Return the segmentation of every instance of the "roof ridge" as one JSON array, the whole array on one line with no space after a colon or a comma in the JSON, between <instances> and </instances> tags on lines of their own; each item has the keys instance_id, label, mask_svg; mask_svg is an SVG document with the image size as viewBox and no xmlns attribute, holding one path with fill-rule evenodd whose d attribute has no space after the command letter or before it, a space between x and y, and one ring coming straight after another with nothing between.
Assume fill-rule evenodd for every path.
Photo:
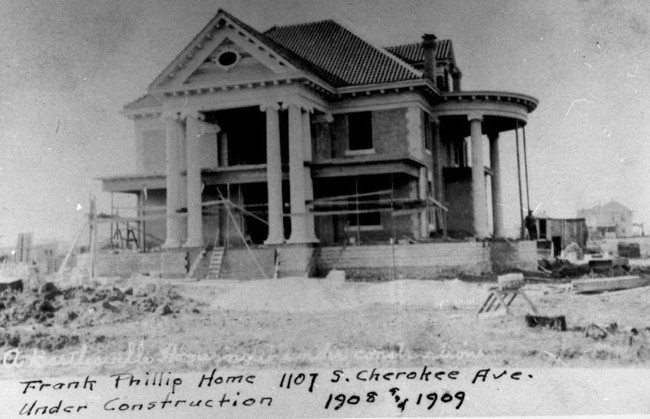
<instances>
[{"instance_id":1,"label":"roof ridge","mask_svg":"<svg viewBox=\"0 0 650 419\"><path fill-rule=\"evenodd\" d=\"M315 21L295 23L290 24L286 25L274 25L268 29L261 33L266 34L274 30L290 28L318 24L329 22L339 24L335 19L329 18Z\"/></svg>"},{"instance_id":2,"label":"roof ridge","mask_svg":"<svg viewBox=\"0 0 650 419\"><path fill-rule=\"evenodd\" d=\"M413 46L417 45L421 45L421 42L413 42L411 43L407 43L403 44L393 45L384 46L383 48L387 49L390 48L397 48Z\"/></svg>"},{"instance_id":3,"label":"roof ridge","mask_svg":"<svg viewBox=\"0 0 650 419\"><path fill-rule=\"evenodd\" d=\"M403 43L405 44L391 45L383 47L385 48L396 48L403 47L412 46L416 45L421 46L422 42L420 40L419 42ZM437 39L437 42L442 42L451 41L451 39Z\"/></svg>"},{"instance_id":4,"label":"roof ridge","mask_svg":"<svg viewBox=\"0 0 650 419\"><path fill-rule=\"evenodd\" d=\"M369 41L364 37L351 30L345 25L340 23L333 19L330 20L342 28L350 33L362 41L378 51L383 55L392 60L396 62L411 73L419 78L422 78L423 74L405 61L386 50L382 47L377 46L373 42Z\"/></svg>"}]
</instances>

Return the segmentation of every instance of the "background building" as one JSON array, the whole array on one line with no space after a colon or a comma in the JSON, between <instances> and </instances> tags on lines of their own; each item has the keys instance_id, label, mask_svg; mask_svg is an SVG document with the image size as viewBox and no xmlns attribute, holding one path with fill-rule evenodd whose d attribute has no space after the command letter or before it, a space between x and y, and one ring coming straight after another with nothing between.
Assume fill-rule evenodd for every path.
<instances>
[{"instance_id":1,"label":"background building","mask_svg":"<svg viewBox=\"0 0 650 419\"><path fill-rule=\"evenodd\" d=\"M630 237L634 235L632 219L633 215L632 211L620 203L613 200L605 205L598 205L592 208L579 210L576 217L585 218L587 226L591 235L596 238L605 237Z\"/></svg>"}]
</instances>

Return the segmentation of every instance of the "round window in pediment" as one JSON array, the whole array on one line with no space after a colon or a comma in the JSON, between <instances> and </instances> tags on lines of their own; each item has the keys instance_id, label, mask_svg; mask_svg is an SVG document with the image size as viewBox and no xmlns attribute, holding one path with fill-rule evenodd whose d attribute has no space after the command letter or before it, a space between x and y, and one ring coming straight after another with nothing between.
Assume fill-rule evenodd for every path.
<instances>
[{"instance_id":1,"label":"round window in pediment","mask_svg":"<svg viewBox=\"0 0 650 419\"><path fill-rule=\"evenodd\" d=\"M229 68L233 66L238 62L240 57L236 52L232 51L225 51L217 56L217 64L225 68Z\"/></svg>"}]
</instances>

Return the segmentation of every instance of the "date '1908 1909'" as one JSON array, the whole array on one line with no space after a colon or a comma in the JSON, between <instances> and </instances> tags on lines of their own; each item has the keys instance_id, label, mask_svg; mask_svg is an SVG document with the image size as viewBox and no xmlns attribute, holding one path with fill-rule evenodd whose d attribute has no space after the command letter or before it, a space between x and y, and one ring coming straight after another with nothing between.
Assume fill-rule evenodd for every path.
<instances>
[{"instance_id":1,"label":"date '1908 1909'","mask_svg":"<svg viewBox=\"0 0 650 419\"><path fill-rule=\"evenodd\" d=\"M465 391L459 391L454 394L448 392L440 393L436 392L424 393L419 393L414 400L416 406L424 405L429 410L433 409L436 404L442 403L447 404L456 401L455 409L460 409L465 399ZM335 394L329 394L324 407L327 411L327 409L339 410L345 406L354 406L363 403L374 403L378 397L378 392L371 391L364 395L352 394L348 395L343 393ZM389 390L390 397L395 401L397 407L403 412L409 403L409 398L402 396L399 392L399 388L395 387Z\"/></svg>"}]
</instances>

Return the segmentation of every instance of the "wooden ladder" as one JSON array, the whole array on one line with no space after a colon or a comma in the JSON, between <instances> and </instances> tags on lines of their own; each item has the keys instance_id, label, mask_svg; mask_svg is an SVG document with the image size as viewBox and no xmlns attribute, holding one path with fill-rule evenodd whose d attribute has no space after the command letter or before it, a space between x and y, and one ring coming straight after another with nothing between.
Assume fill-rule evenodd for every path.
<instances>
[{"instance_id":1,"label":"wooden ladder","mask_svg":"<svg viewBox=\"0 0 650 419\"><path fill-rule=\"evenodd\" d=\"M212 252L212 253L208 270L207 278L205 279L211 280L215 280L220 278L220 274L222 266L223 258L225 250L223 247L215 247Z\"/></svg>"}]
</instances>

